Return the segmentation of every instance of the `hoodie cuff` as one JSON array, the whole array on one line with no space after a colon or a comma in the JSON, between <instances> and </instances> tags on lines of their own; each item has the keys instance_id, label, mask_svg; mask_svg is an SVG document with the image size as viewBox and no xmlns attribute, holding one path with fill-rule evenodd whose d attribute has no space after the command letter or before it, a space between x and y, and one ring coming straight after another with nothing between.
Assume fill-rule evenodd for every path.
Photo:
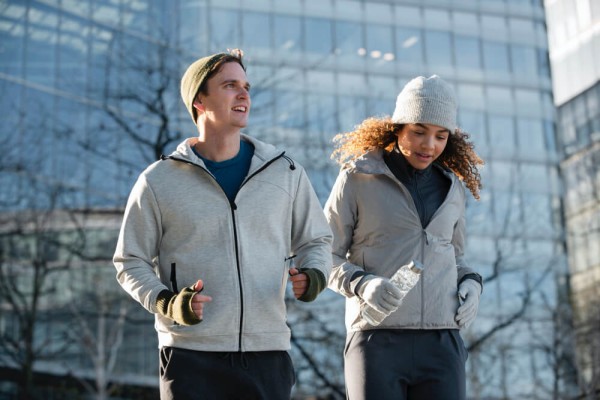
<instances>
[{"instance_id":1,"label":"hoodie cuff","mask_svg":"<svg viewBox=\"0 0 600 400\"><path fill-rule=\"evenodd\" d=\"M307 275L308 279L308 286L306 292L302 295L297 299L304 302L311 302L315 300L320 293L324 290L326 286L326 282L324 274L318 269L314 268L300 268L299 272Z\"/></svg>"},{"instance_id":2,"label":"hoodie cuff","mask_svg":"<svg viewBox=\"0 0 600 400\"><path fill-rule=\"evenodd\" d=\"M473 273L468 273L463 276L458 283L458 285L459 287L461 283L468 279L470 279L474 280L479 283L479 284L481 288L481 293L483 290L483 283L481 275L477 274L479 273L471 272Z\"/></svg>"},{"instance_id":3,"label":"hoodie cuff","mask_svg":"<svg viewBox=\"0 0 600 400\"><path fill-rule=\"evenodd\" d=\"M367 277L371 276L372 274L367 273L364 271L356 271L352 276L350 279L350 288L352 292L355 296L359 296L359 292L362 286L368 281Z\"/></svg>"}]
</instances>

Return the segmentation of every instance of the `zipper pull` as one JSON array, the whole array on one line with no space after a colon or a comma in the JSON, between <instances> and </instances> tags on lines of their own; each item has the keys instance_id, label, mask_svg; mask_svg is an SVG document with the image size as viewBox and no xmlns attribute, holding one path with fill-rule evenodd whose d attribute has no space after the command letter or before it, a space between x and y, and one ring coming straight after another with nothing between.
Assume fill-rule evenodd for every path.
<instances>
[{"instance_id":1,"label":"zipper pull","mask_svg":"<svg viewBox=\"0 0 600 400\"><path fill-rule=\"evenodd\" d=\"M174 263L171 263L171 268L170 279L173 292L177 294L179 291L177 286L176 275L176 263L172 262Z\"/></svg>"}]
</instances>

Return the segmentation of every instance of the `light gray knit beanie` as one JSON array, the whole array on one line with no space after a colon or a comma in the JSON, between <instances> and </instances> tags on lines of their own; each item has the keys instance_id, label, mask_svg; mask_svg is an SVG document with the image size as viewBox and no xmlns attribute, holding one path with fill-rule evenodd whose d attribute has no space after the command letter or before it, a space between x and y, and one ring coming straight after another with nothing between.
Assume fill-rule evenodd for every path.
<instances>
[{"instance_id":1,"label":"light gray knit beanie","mask_svg":"<svg viewBox=\"0 0 600 400\"><path fill-rule=\"evenodd\" d=\"M428 78L420 76L409 81L398 95L394 112L392 118L392 122L401 124L412 123L423 123L437 125L446 128L453 134L457 126L456 120L457 112L457 102L452 87L437 75L433 75Z\"/></svg>"}]
</instances>

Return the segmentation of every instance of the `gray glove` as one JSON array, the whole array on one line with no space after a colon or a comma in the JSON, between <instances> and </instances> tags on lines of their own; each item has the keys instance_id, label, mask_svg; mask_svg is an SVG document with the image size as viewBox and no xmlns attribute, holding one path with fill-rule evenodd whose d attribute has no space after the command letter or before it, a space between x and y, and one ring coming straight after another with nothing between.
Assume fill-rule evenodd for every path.
<instances>
[{"instance_id":1,"label":"gray glove","mask_svg":"<svg viewBox=\"0 0 600 400\"><path fill-rule=\"evenodd\" d=\"M397 309L401 303L402 299L402 292L388 279L371 275L364 278L364 282L360 286L357 293L360 298L369 306L381 313L388 315Z\"/></svg>"},{"instance_id":2,"label":"gray glove","mask_svg":"<svg viewBox=\"0 0 600 400\"><path fill-rule=\"evenodd\" d=\"M479 302L482 286L475 280L471 279L467 279L459 285L458 295L460 304L461 304L457 311L455 318L460 327L467 327L475 320L478 310Z\"/></svg>"}]
</instances>

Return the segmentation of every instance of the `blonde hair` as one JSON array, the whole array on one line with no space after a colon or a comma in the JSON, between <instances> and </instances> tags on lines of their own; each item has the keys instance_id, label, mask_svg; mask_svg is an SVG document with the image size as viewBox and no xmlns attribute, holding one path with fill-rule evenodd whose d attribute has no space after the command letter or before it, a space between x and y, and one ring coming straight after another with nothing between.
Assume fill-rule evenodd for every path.
<instances>
[{"instance_id":1,"label":"blonde hair","mask_svg":"<svg viewBox=\"0 0 600 400\"><path fill-rule=\"evenodd\" d=\"M397 135L403 129L404 124L393 123L390 117L380 118L371 117L356 126L354 131L338 134L333 139L335 146L331 158L341 165L352 161L368 152L380 149L391 152L397 141ZM449 135L447 145L442 153L435 162L452 171L466 186L470 191L475 199L480 200L479 191L482 187L478 166L484 164L483 160L476 154L473 143L468 140L470 136L460 129L456 129L454 133Z\"/></svg>"}]
</instances>

